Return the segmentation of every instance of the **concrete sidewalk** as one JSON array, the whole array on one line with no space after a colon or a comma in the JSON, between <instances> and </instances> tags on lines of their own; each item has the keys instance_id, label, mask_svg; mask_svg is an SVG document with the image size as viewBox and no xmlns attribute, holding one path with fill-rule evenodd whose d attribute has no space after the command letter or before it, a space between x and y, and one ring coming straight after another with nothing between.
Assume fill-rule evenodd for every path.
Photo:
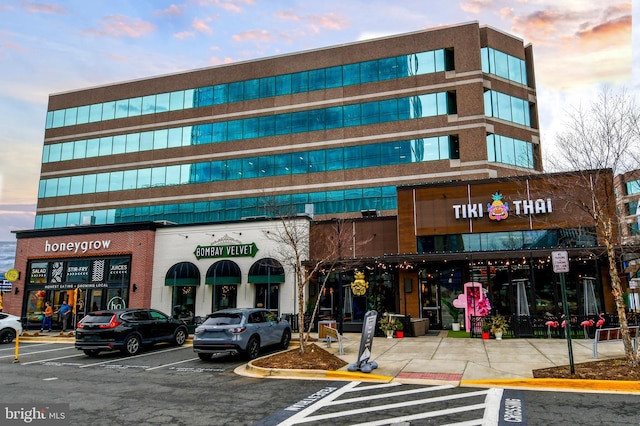
<instances>
[{"instance_id":1,"label":"concrete sidewalk","mask_svg":"<svg viewBox=\"0 0 640 426\"><path fill-rule=\"evenodd\" d=\"M510 338L499 341L494 339L484 340L477 338L448 338L446 330L424 336L388 339L383 337L375 337L372 346L372 356L369 360L378 362L378 368L369 373L349 372L346 366L337 371L267 369L256 367L249 363L236 368L236 374L255 377L344 380L353 380L434 384L446 383L463 386L513 388L528 388L538 390L564 390L568 391L640 393L640 381L610 381L566 379L533 379L532 370L569 364L567 341L563 339L539 339ZM360 343L360 334L346 333L347 340L343 343L344 355L339 355L339 345L334 341L328 349L326 342L315 342L319 346L352 364L356 362ZM593 339L572 339L572 348L575 364L593 361ZM20 337L20 341L53 341L74 344L73 333L40 333L29 332ZM617 341L598 345L599 359L624 357L623 343ZM298 337L296 333L291 344L296 344ZM312 333L311 337L317 338L317 334ZM186 343L191 344L191 337Z\"/></svg>"},{"instance_id":2,"label":"concrete sidewalk","mask_svg":"<svg viewBox=\"0 0 640 426\"><path fill-rule=\"evenodd\" d=\"M324 374L324 378L333 379L386 381L394 380L409 383L440 384L444 382L462 386L545 389L582 391L640 393L640 383L633 381L614 381L547 379L533 379L532 370L569 364L567 341L563 339L525 339L483 340L479 338L447 338L447 330L435 335L389 339L381 337L374 338L371 360L378 362L378 367L369 374L358 372L348 372L346 366L338 371ZM352 364L356 362L360 341L360 334L345 334L350 340L343 343L345 355L339 355L338 343L334 341L329 349L325 342L317 342L319 346ZM571 344L575 364L593 361L593 339L574 339ZM319 375L299 370L291 374L285 371L260 371L249 363L246 367L246 375L312 377L317 379ZM623 357L624 353L622 341L598 345L599 359ZM242 367L236 371L243 375Z\"/></svg>"}]
</instances>

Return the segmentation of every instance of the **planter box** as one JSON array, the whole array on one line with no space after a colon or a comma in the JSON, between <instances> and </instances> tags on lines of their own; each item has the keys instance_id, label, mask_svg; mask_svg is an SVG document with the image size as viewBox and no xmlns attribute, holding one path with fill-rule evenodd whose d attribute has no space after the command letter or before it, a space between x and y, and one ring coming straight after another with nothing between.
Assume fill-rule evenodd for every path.
<instances>
[{"instance_id":1,"label":"planter box","mask_svg":"<svg viewBox=\"0 0 640 426\"><path fill-rule=\"evenodd\" d=\"M424 318L420 319L416 318L417 319L411 319L411 328L413 336L421 336L426 335L429 329L429 318Z\"/></svg>"}]
</instances>

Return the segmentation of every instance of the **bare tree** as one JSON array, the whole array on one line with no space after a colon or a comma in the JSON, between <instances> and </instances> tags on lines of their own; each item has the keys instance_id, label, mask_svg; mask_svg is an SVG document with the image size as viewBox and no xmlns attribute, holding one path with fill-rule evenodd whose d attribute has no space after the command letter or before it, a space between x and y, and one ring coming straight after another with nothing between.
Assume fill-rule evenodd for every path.
<instances>
[{"instance_id":1,"label":"bare tree","mask_svg":"<svg viewBox=\"0 0 640 426\"><path fill-rule=\"evenodd\" d=\"M344 219L336 219L335 228L327 238L316 239L315 244L323 244L323 247L314 247L316 253L322 253L319 259L309 259L310 239L310 219L296 215L294 211L290 210L283 214L287 209L276 205L272 199L268 204L267 209L275 219L280 221L280 226L265 232L266 237L275 243L277 258L293 272L296 278L296 300L298 308L298 321L301 332L299 334L300 354L304 354L314 320L318 310L318 299L316 302L310 318L308 329L304 330L305 318L305 290L309 285L312 278L322 272L323 277L319 291L322 292L331 274L335 269L340 255L340 249L344 242L349 236L346 227L341 226Z\"/></svg>"},{"instance_id":2,"label":"bare tree","mask_svg":"<svg viewBox=\"0 0 640 426\"><path fill-rule=\"evenodd\" d=\"M612 291L620 324L626 358L631 366L638 367L638 354L634 353L628 327L622 284L620 278L621 272L616 249L621 250L620 242L619 222L615 207L615 192L612 179L613 175L637 168L640 149L638 126L640 114L635 105L634 99L624 90L618 93L609 88L603 88L586 108L581 105L567 112L566 128L557 138L557 151L549 159L548 163L553 171L567 171L576 178L578 184L591 194L590 200L571 198L576 191L565 187L565 200L578 206L592 217L599 238L606 250Z\"/></svg>"}]
</instances>

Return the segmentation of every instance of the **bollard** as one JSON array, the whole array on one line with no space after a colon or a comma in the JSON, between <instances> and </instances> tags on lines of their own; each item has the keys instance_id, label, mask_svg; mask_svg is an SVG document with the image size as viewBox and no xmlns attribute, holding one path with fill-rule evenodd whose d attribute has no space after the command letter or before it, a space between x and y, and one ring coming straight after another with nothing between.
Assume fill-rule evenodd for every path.
<instances>
[{"instance_id":1,"label":"bollard","mask_svg":"<svg viewBox=\"0 0 640 426\"><path fill-rule=\"evenodd\" d=\"M15 352L14 363L19 363L19 336L20 335L16 334L15 343Z\"/></svg>"}]
</instances>

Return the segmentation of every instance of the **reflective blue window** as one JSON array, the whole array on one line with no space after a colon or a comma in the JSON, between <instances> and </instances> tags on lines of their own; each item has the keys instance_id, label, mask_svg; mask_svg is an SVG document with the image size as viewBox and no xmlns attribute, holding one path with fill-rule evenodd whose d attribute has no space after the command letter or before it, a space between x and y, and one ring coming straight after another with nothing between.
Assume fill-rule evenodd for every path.
<instances>
[{"instance_id":1,"label":"reflective blue window","mask_svg":"<svg viewBox=\"0 0 640 426\"><path fill-rule=\"evenodd\" d=\"M77 115L77 108L70 108L65 110L64 126L68 126L77 124L76 123Z\"/></svg>"},{"instance_id":2,"label":"reflective blue window","mask_svg":"<svg viewBox=\"0 0 640 426\"><path fill-rule=\"evenodd\" d=\"M78 107L77 112L77 120L76 124L85 124L89 122L89 116L90 108L87 104L87 106L84 106Z\"/></svg>"},{"instance_id":3,"label":"reflective blue window","mask_svg":"<svg viewBox=\"0 0 640 426\"><path fill-rule=\"evenodd\" d=\"M43 158L43 162L52 162L151 150L157 150L197 144L204 144L311 131L319 131L343 127L372 124L455 113L455 93L440 92L425 95L356 104L252 118L158 130L132 134L112 136L88 140L85 153L86 157L77 157L75 149L72 154L61 155L61 144L48 145L48 153ZM526 122L527 116L524 101L497 92L487 91L484 96L502 100L507 103L496 108L488 105L498 112L505 111L500 118L509 119L511 113L518 115L517 120ZM74 142L66 142L62 144L74 144ZM82 150L77 150L79 156Z\"/></svg>"},{"instance_id":4,"label":"reflective blue window","mask_svg":"<svg viewBox=\"0 0 640 426\"><path fill-rule=\"evenodd\" d=\"M102 120L113 120L115 117L116 105L115 101L111 101L113 102L109 102L103 103L102 108Z\"/></svg>"},{"instance_id":5,"label":"reflective blue window","mask_svg":"<svg viewBox=\"0 0 640 426\"><path fill-rule=\"evenodd\" d=\"M253 80L248 80L244 81L243 96L243 100L250 100L259 98L260 88L259 84L259 80L255 79L251 79Z\"/></svg>"},{"instance_id":6,"label":"reflective blue window","mask_svg":"<svg viewBox=\"0 0 640 426\"><path fill-rule=\"evenodd\" d=\"M438 50L375 60L359 63L312 70L295 73L216 85L126 99L47 112L46 129L149 114L249 100L311 91L405 77L432 72L446 71L446 57L444 49ZM517 61L507 67L516 67L511 74L518 75L518 65ZM519 69L521 75L525 67L521 62Z\"/></svg>"},{"instance_id":7,"label":"reflective blue window","mask_svg":"<svg viewBox=\"0 0 640 426\"><path fill-rule=\"evenodd\" d=\"M89 122L97 122L102 120L102 104L95 104L90 106ZM55 122L53 127L58 127L60 126L55 126Z\"/></svg>"},{"instance_id":8,"label":"reflective blue window","mask_svg":"<svg viewBox=\"0 0 640 426\"><path fill-rule=\"evenodd\" d=\"M147 95L149 96L144 96L142 99L142 114L152 114L156 112L156 95Z\"/></svg>"},{"instance_id":9,"label":"reflective blue window","mask_svg":"<svg viewBox=\"0 0 640 426\"><path fill-rule=\"evenodd\" d=\"M121 154L126 152L126 135L117 135L112 138L112 154Z\"/></svg>"},{"instance_id":10,"label":"reflective blue window","mask_svg":"<svg viewBox=\"0 0 640 426\"><path fill-rule=\"evenodd\" d=\"M526 100L498 92L489 90L484 93L485 115L491 117L495 117L504 120L510 121L527 126L531 127L529 111L529 104Z\"/></svg>"},{"instance_id":11,"label":"reflective blue window","mask_svg":"<svg viewBox=\"0 0 640 426\"><path fill-rule=\"evenodd\" d=\"M485 47L481 49L482 68L483 72L493 74L520 84L527 85L526 62L523 60L492 48Z\"/></svg>"},{"instance_id":12,"label":"reflective blue window","mask_svg":"<svg viewBox=\"0 0 640 426\"><path fill-rule=\"evenodd\" d=\"M156 105L155 107L156 113L168 112L170 107L170 93L162 93L156 95Z\"/></svg>"},{"instance_id":13,"label":"reflective blue window","mask_svg":"<svg viewBox=\"0 0 640 426\"><path fill-rule=\"evenodd\" d=\"M640 193L640 180L633 180L635 181L630 181L626 183L626 195L632 195Z\"/></svg>"},{"instance_id":14,"label":"reflective blue window","mask_svg":"<svg viewBox=\"0 0 640 426\"><path fill-rule=\"evenodd\" d=\"M487 134L487 145L488 161L493 162L497 162L532 169L534 168L534 147L532 143L500 135Z\"/></svg>"},{"instance_id":15,"label":"reflective blue window","mask_svg":"<svg viewBox=\"0 0 640 426\"><path fill-rule=\"evenodd\" d=\"M124 118L128 117L128 103L129 105L128 99L123 99L125 100L120 100L116 101L115 106L115 117L116 119L120 118Z\"/></svg>"}]
</instances>

